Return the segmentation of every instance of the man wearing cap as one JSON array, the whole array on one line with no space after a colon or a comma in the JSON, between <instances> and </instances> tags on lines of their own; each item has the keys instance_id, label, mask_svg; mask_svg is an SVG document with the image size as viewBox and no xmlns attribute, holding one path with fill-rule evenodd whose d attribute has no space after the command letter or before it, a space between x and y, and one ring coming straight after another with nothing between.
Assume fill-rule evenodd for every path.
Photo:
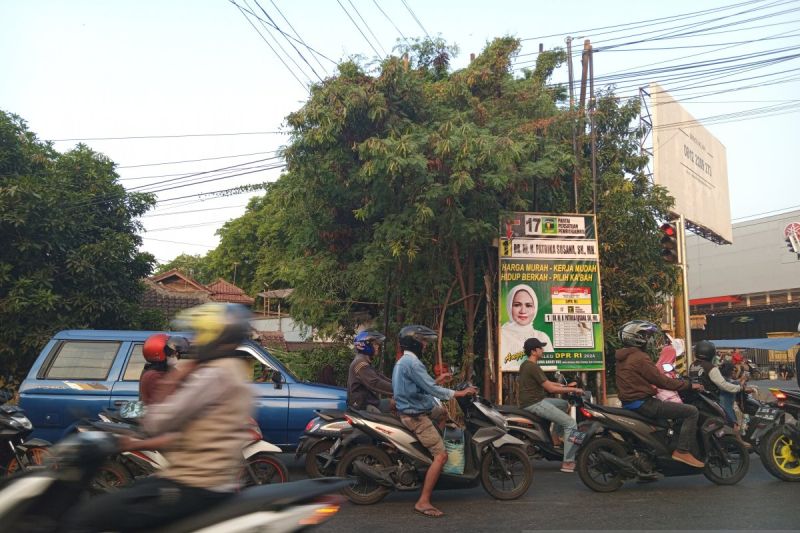
<instances>
[{"instance_id":1,"label":"man wearing cap","mask_svg":"<svg viewBox=\"0 0 800 533\"><path fill-rule=\"evenodd\" d=\"M556 394L571 393L582 394L583 390L576 387L574 382L565 387L548 379L537 362L543 354L546 343L536 338L530 338L525 341L523 348L527 357L521 365L519 371L519 402L521 407L542 418L555 422L556 426L556 431L562 434L564 442L564 452L561 472L574 472L576 447L569 438L577 426L576 421L566 413L570 407L566 400L548 397L548 394Z\"/></svg>"}]
</instances>

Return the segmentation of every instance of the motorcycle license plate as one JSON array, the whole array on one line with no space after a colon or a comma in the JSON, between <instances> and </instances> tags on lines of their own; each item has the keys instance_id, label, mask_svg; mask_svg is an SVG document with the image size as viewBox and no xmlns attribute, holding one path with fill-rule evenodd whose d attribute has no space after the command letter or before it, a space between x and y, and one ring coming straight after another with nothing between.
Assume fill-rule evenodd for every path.
<instances>
[{"instance_id":1,"label":"motorcycle license plate","mask_svg":"<svg viewBox=\"0 0 800 533\"><path fill-rule=\"evenodd\" d=\"M755 417L758 418L770 421L775 419L778 414L778 410L773 408L762 407L755 413Z\"/></svg>"}]
</instances>

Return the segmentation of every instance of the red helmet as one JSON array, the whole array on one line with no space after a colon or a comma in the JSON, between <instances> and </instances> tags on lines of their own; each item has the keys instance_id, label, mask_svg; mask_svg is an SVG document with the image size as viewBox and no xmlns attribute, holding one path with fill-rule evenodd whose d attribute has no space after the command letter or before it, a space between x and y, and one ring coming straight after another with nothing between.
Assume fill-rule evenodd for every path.
<instances>
[{"instance_id":1,"label":"red helmet","mask_svg":"<svg viewBox=\"0 0 800 533\"><path fill-rule=\"evenodd\" d=\"M158 333L147 338L143 346L143 355L146 361L150 363L162 363L166 361L167 353L166 348L169 335L162 333Z\"/></svg>"}]
</instances>

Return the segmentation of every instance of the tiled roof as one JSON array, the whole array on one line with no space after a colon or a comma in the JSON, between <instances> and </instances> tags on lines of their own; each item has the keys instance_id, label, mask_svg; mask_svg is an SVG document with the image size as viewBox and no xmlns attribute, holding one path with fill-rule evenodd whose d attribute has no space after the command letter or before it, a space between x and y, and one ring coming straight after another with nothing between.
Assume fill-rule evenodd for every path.
<instances>
[{"instance_id":1,"label":"tiled roof","mask_svg":"<svg viewBox=\"0 0 800 533\"><path fill-rule=\"evenodd\" d=\"M242 289L233 284L228 282L221 278L220 278L206 287L211 291L211 299L217 301L235 303L239 303L247 305L252 305L254 302L254 298L249 297Z\"/></svg>"},{"instance_id":2,"label":"tiled roof","mask_svg":"<svg viewBox=\"0 0 800 533\"><path fill-rule=\"evenodd\" d=\"M185 290L187 289L206 293L210 292L209 289L181 271L177 269L173 269L164 273L147 278L152 282L160 284L168 290L170 290L170 285L173 285L177 282L182 282L182 289ZM179 292L177 291L169 291L172 292Z\"/></svg>"}]
</instances>

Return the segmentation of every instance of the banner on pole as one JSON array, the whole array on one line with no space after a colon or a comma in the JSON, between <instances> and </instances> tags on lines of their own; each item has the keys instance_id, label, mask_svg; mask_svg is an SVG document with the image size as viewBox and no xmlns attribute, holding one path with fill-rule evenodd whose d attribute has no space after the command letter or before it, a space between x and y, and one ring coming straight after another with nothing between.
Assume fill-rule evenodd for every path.
<instances>
[{"instance_id":1,"label":"banner on pole","mask_svg":"<svg viewBox=\"0 0 800 533\"><path fill-rule=\"evenodd\" d=\"M498 318L500 369L506 372L516 372L524 359L523 344L528 338L537 338L545 344L544 354L538 363L546 370L600 370L604 369L599 260L594 215L557 215L530 213L513 213L502 225L499 250L499 303Z\"/></svg>"}]
</instances>

